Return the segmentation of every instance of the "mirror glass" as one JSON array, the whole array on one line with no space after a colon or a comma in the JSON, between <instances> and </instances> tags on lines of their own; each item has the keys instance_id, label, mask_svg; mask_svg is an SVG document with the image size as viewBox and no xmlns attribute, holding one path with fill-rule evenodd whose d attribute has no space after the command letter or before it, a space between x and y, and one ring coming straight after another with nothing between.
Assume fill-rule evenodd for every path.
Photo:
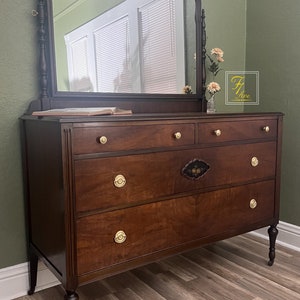
<instances>
[{"instance_id":1,"label":"mirror glass","mask_svg":"<svg viewBox=\"0 0 300 300\"><path fill-rule=\"evenodd\" d=\"M58 0L52 0L53 27L57 91L88 92L118 93L183 94L183 86L191 86L192 94L196 89L196 63L195 59L196 45L195 12L195 1L187 0Z\"/></svg>"},{"instance_id":2,"label":"mirror glass","mask_svg":"<svg viewBox=\"0 0 300 300\"><path fill-rule=\"evenodd\" d=\"M255 43L256 39L251 39L251 35L257 33L251 32L253 21L252 15L248 15L252 7L251 1L243 0L226 1L226 6L223 0L202 0L202 8L205 9L206 19L206 44L207 54L213 57L210 53L213 48L221 48L224 52L224 62L219 63L220 71L216 76L208 69L211 64L208 58L206 60L207 73L206 74L206 81L208 85L212 81L219 83L221 90L214 96L217 103L217 110L223 112L244 111L246 107L245 102L239 101L243 95L251 94L253 99L257 99L256 92L256 86L252 82L255 75L242 75L243 72L260 71L252 68L256 65L260 57L256 50L257 46ZM244 81L240 82L239 89L231 80L232 76L236 76ZM210 97L209 92L205 96Z\"/></svg>"}]
</instances>

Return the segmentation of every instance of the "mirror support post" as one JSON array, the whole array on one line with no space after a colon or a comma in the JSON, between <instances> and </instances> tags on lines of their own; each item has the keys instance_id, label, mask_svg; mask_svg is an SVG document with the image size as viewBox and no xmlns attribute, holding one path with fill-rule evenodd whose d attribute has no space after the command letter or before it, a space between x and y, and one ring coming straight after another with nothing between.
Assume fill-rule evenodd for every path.
<instances>
[{"instance_id":1,"label":"mirror support post","mask_svg":"<svg viewBox=\"0 0 300 300\"><path fill-rule=\"evenodd\" d=\"M203 8L202 10L201 0L195 0L195 11L196 33L196 76L197 80L196 83L196 92L200 97L202 104L201 110L206 112L206 99L205 95L206 87L206 70L205 66L206 52L206 34L205 13Z\"/></svg>"},{"instance_id":2,"label":"mirror support post","mask_svg":"<svg viewBox=\"0 0 300 300\"><path fill-rule=\"evenodd\" d=\"M48 74L46 54L46 9L45 0L39 0L38 6L39 26L39 47L40 51L39 56L40 78L40 86L41 90L40 99L41 110L45 110L50 108L49 98L48 91Z\"/></svg>"},{"instance_id":3,"label":"mirror support post","mask_svg":"<svg viewBox=\"0 0 300 300\"><path fill-rule=\"evenodd\" d=\"M201 92L202 98L202 111L206 111L206 104L207 104L205 92L206 92L206 66L205 62L206 58L206 30L205 15L205 11L206 10L202 9L201 18L201 35L202 45L201 43L202 49L202 68L201 66L202 72L202 94Z\"/></svg>"}]
</instances>

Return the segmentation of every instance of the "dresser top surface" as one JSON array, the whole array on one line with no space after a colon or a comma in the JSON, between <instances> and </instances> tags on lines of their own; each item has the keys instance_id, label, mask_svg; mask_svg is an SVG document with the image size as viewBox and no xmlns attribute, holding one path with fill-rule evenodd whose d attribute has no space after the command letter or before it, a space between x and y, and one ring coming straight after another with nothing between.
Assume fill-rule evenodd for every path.
<instances>
[{"instance_id":1,"label":"dresser top surface","mask_svg":"<svg viewBox=\"0 0 300 300\"><path fill-rule=\"evenodd\" d=\"M280 112L269 112L247 113L219 113L209 114L201 112L192 112L190 113L168 113L136 114L134 113L130 115L113 115L91 116L50 116L38 117L30 115L24 115L20 118L23 120L35 120L51 122L68 123L104 122L141 121L152 121L175 120L209 120L217 120L219 121L223 119L230 120L245 118L272 118L284 115Z\"/></svg>"}]
</instances>

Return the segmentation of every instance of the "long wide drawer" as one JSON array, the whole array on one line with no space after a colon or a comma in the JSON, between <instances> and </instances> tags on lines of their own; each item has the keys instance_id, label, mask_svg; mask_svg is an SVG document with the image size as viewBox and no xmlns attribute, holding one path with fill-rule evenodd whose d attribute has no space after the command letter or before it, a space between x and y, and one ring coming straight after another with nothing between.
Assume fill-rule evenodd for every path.
<instances>
[{"instance_id":1,"label":"long wide drawer","mask_svg":"<svg viewBox=\"0 0 300 300\"><path fill-rule=\"evenodd\" d=\"M76 208L77 212L81 212L96 209L106 209L121 205L132 204L155 198L169 196L180 193L211 187L216 187L224 185L232 185L275 176L276 156L276 142L271 142L242 145L206 148L181 151L175 151L105 158L87 159L75 161L75 176Z\"/></svg>"},{"instance_id":2,"label":"long wide drawer","mask_svg":"<svg viewBox=\"0 0 300 300\"><path fill-rule=\"evenodd\" d=\"M78 275L97 270L145 255L160 251L213 235L217 235L237 228L241 229L273 218L274 210L274 180L253 184L204 193L199 195L169 200L85 217L78 219L77 224L77 269Z\"/></svg>"}]
</instances>

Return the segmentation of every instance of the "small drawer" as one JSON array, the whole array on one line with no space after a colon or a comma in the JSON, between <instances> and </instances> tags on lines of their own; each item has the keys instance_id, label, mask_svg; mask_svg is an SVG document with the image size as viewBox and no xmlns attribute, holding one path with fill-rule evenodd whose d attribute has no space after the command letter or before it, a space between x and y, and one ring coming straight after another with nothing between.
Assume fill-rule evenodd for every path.
<instances>
[{"instance_id":1,"label":"small drawer","mask_svg":"<svg viewBox=\"0 0 300 300\"><path fill-rule=\"evenodd\" d=\"M220 234L254 224L272 219L274 215L274 181L264 182L210 192L197 195L169 200L85 217L78 219L77 224L77 271L79 276L89 272L98 270L143 256L152 254L197 240L201 243L201 238Z\"/></svg>"},{"instance_id":2,"label":"small drawer","mask_svg":"<svg viewBox=\"0 0 300 300\"><path fill-rule=\"evenodd\" d=\"M271 142L224 146L199 149L183 150L103 158L75 160L75 178L76 208L77 212L84 212L97 209L104 210L135 204L140 204L159 197L172 197L172 195L188 192L210 187L215 188L224 185L238 184L266 178L275 177L276 155L276 142Z\"/></svg>"},{"instance_id":3,"label":"small drawer","mask_svg":"<svg viewBox=\"0 0 300 300\"><path fill-rule=\"evenodd\" d=\"M259 120L250 121L252 120L242 121L234 121L214 122L200 123L198 128L199 136L199 143L217 143L221 142L234 141L256 139L265 139L276 138L277 134L277 120L273 119Z\"/></svg>"},{"instance_id":4,"label":"small drawer","mask_svg":"<svg viewBox=\"0 0 300 300\"><path fill-rule=\"evenodd\" d=\"M157 125L143 125L123 126L107 127L103 126L99 127L91 127L75 128L73 134L73 150L74 154L95 153L113 151L119 151L137 149L144 149L162 147L172 147L195 144L195 128L194 124L177 124L167 125L159 124Z\"/></svg>"}]
</instances>

